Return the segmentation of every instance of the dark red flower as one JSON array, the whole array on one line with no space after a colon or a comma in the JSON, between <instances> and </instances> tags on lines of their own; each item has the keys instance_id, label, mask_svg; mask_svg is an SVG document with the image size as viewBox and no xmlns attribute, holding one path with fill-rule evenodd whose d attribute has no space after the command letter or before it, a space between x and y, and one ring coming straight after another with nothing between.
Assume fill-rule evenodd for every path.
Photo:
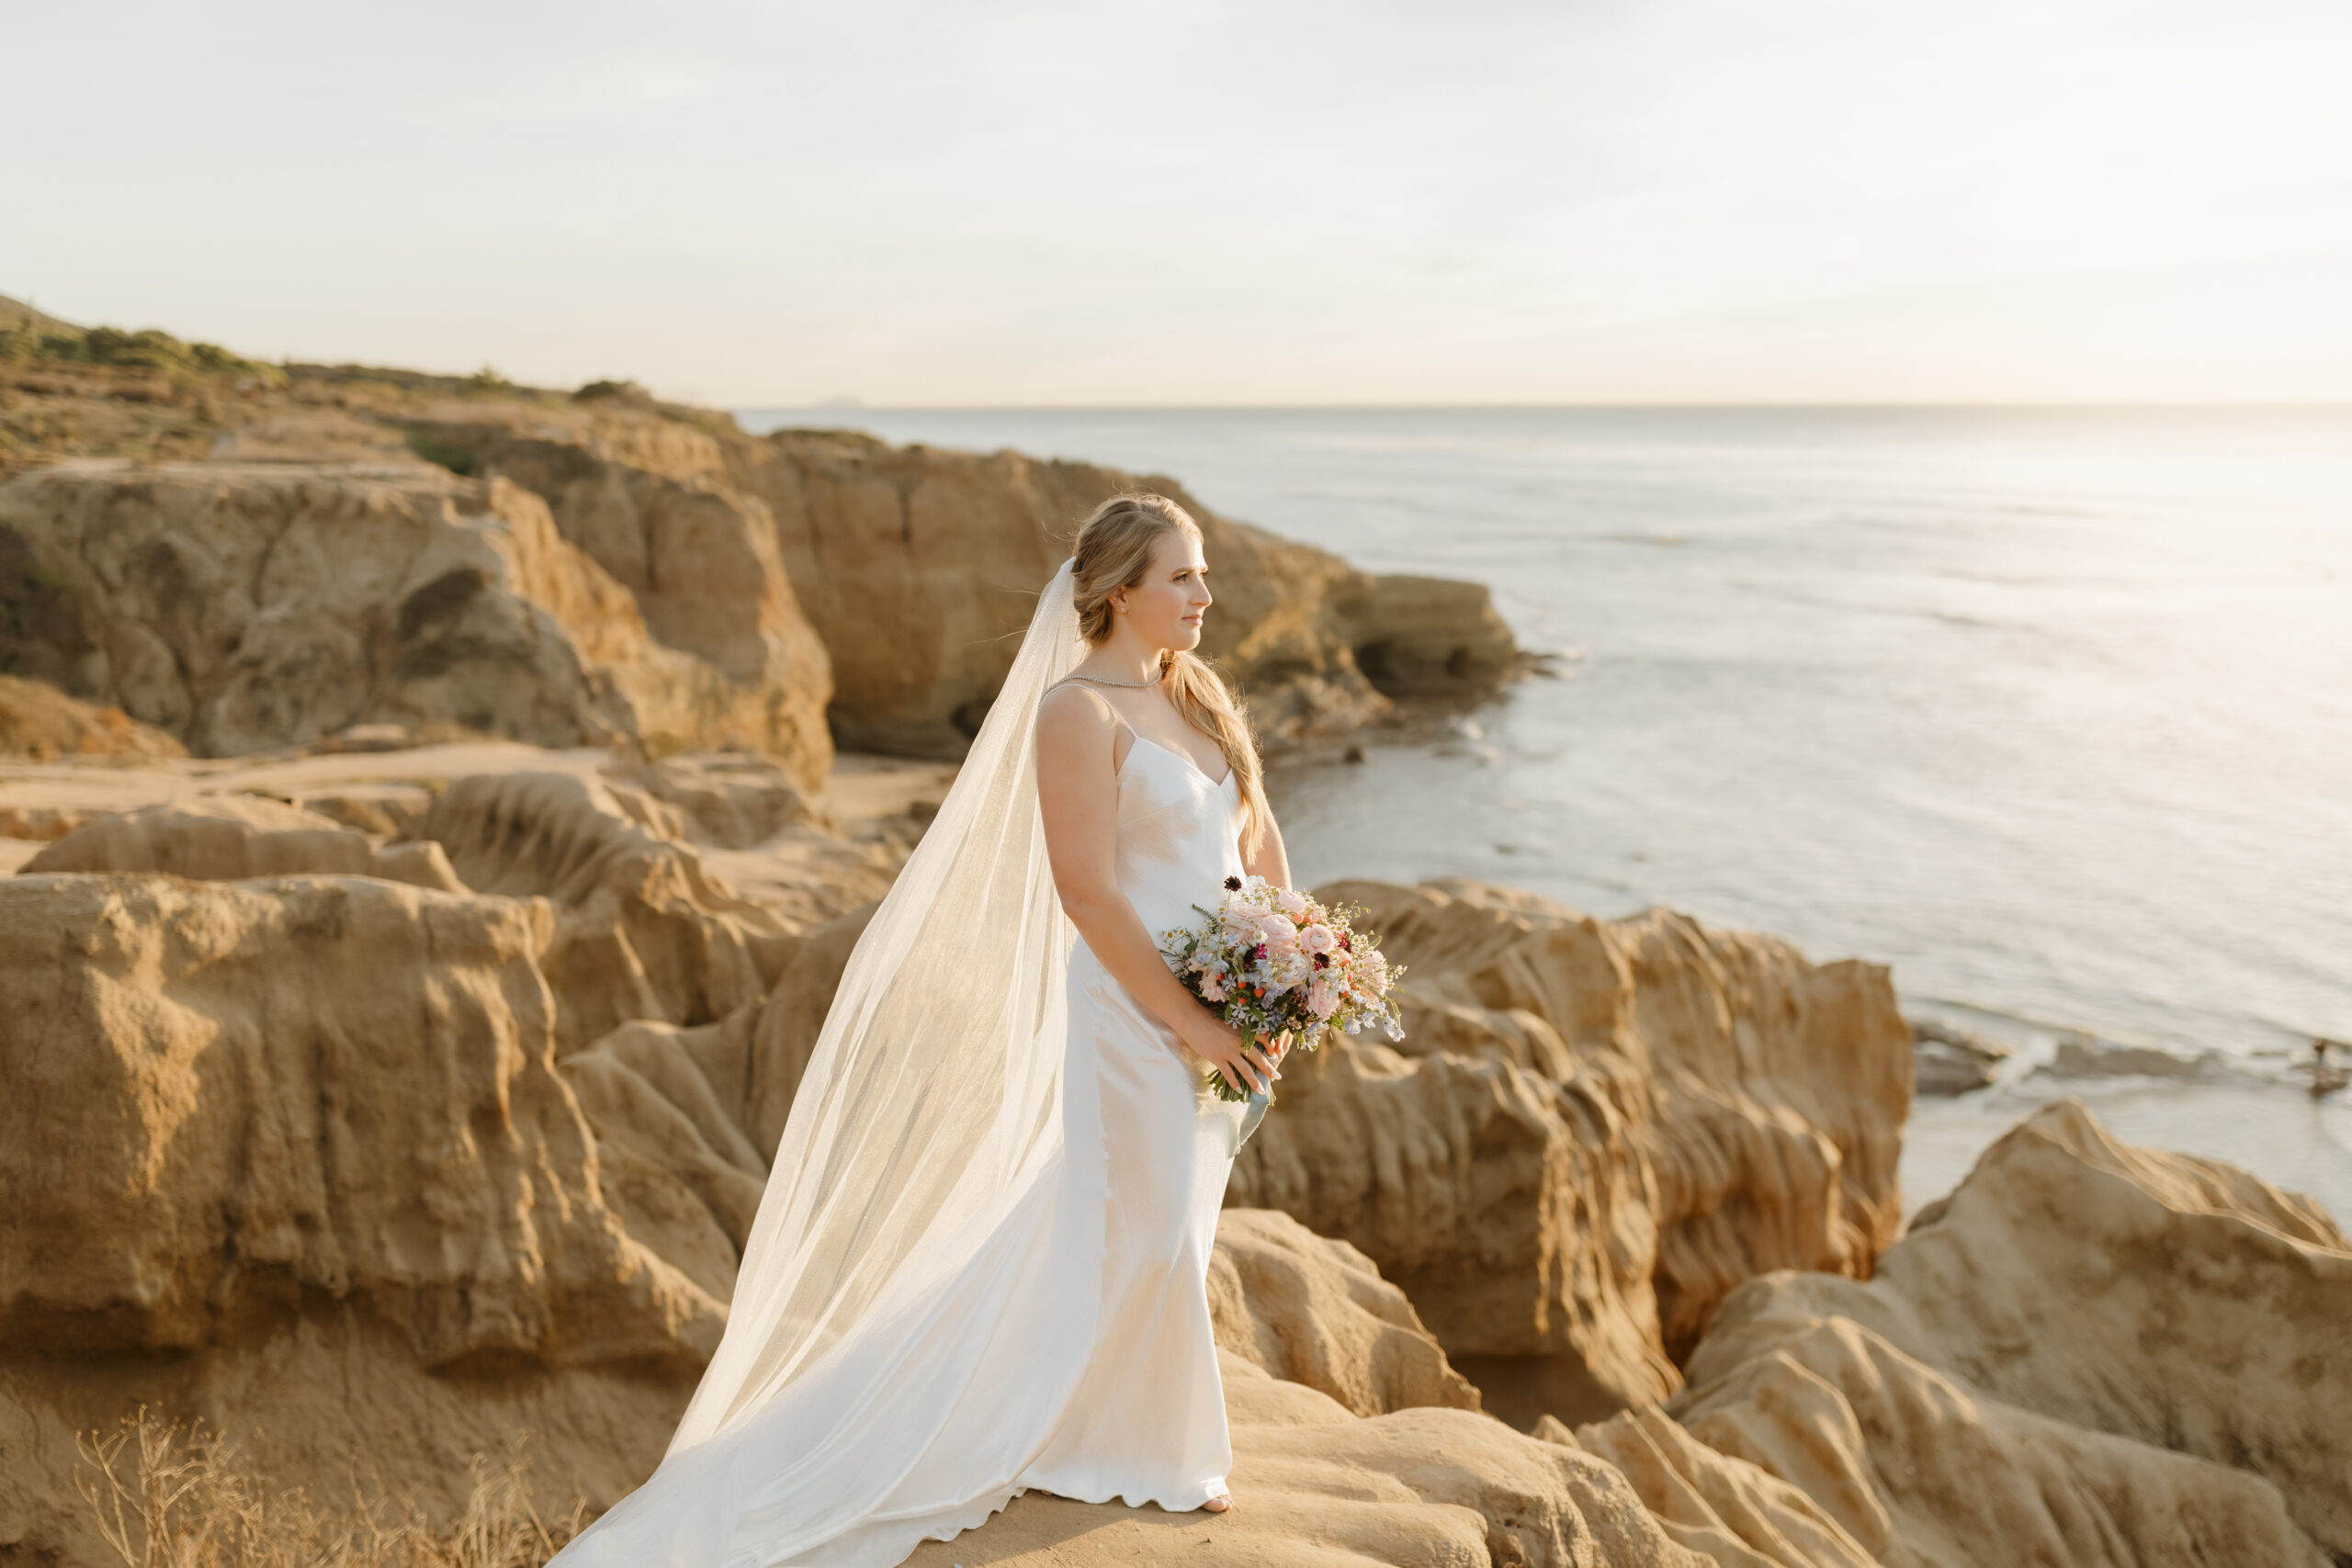
<instances>
[{"instance_id":1,"label":"dark red flower","mask_svg":"<svg viewBox=\"0 0 2352 1568\"><path fill-rule=\"evenodd\" d=\"M1229 891L1238 891L1242 886L1242 880L1238 876L1230 875L1225 879L1223 886Z\"/></svg>"}]
</instances>

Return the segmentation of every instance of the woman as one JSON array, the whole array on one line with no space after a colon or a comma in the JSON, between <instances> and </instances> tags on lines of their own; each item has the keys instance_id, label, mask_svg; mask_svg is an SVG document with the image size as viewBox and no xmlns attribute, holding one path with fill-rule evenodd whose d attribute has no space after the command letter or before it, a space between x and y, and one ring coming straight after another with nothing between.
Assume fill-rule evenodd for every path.
<instances>
[{"instance_id":1,"label":"woman","mask_svg":"<svg viewBox=\"0 0 2352 1568\"><path fill-rule=\"evenodd\" d=\"M1198 527L1173 502L1143 494L1107 501L1082 525L1072 558L1047 586L1019 654L945 803L851 957L792 1110L744 1256L726 1332L659 1471L557 1557L570 1568L893 1568L923 1539L951 1539L1030 1487L1091 1501L1223 1510L1230 1450L1204 1282L1241 1109L1200 1089L1209 1066L1243 1091L1264 1089L1280 1046L1239 1039L1176 982L1158 955L1155 936L1216 902L1228 875L1289 875L1247 726L1215 675L1193 655L1210 603Z\"/></svg>"}]
</instances>

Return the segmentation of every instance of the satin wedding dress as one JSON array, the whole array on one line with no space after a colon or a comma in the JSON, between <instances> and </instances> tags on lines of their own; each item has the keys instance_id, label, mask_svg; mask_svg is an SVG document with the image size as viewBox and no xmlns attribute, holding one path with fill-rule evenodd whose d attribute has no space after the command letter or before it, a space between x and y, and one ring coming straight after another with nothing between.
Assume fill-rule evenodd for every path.
<instances>
[{"instance_id":1,"label":"satin wedding dress","mask_svg":"<svg viewBox=\"0 0 2352 1568\"><path fill-rule=\"evenodd\" d=\"M1061 915L1045 869L1032 756L1035 700L1081 656L1065 569L1046 590L1021 656L940 817L853 956L791 1116L739 1280L726 1337L659 1471L556 1557L562 1568L894 1568L924 1539L952 1539L1030 1487L1087 1501L1192 1509L1224 1492L1231 1450L1204 1282L1243 1110L1200 1089L1203 1067L1103 970ZM1238 783L1210 778L1188 759L1129 732L1119 766L1116 880L1152 934L1192 922L1240 869Z\"/></svg>"}]
</instances>

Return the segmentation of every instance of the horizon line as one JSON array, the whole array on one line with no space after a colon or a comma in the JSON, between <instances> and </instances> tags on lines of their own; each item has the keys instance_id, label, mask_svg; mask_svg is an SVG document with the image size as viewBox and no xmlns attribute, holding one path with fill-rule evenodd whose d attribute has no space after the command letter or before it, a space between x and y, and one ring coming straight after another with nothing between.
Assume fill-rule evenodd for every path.
<instances>
[{"instance_id":1,"label":"horizon line","mask_svg":"<svg viewBox=\"0 0 2352 1568\"><path fill-rule=\"evenodd\" d=\"M711 405L737 413L799 413L852 416L872 413L1296 412L1894 412L1898 411L2064 412L2352 412L2352 397L2309 400L2245 399L1999 400L1604 400L1462 402L1336 402L1003 403L858 402L772 403L722 402Z\"/></svg>"}]
</instances>

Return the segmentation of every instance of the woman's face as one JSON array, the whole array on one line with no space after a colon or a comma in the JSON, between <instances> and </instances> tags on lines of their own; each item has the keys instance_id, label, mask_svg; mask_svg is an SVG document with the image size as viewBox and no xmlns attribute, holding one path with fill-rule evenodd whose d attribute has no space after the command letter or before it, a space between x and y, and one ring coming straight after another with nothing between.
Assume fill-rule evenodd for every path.
<instances>
[{"instance_id":1,"label":"woman's face","mask_svg":"<svg viewBox=\"0 0 2352 1568\"><path fill-rule=\"evenodd\" d=\"M1112 593L1111 601L1133 632L1151 647L1184 650L1194 649L1201 640L1204 614L1213 600L1205 582L1206 568L1199 543L1181 529L1171 528L1161 534L1141 581Z\"/></svg>"}]
</instances>

